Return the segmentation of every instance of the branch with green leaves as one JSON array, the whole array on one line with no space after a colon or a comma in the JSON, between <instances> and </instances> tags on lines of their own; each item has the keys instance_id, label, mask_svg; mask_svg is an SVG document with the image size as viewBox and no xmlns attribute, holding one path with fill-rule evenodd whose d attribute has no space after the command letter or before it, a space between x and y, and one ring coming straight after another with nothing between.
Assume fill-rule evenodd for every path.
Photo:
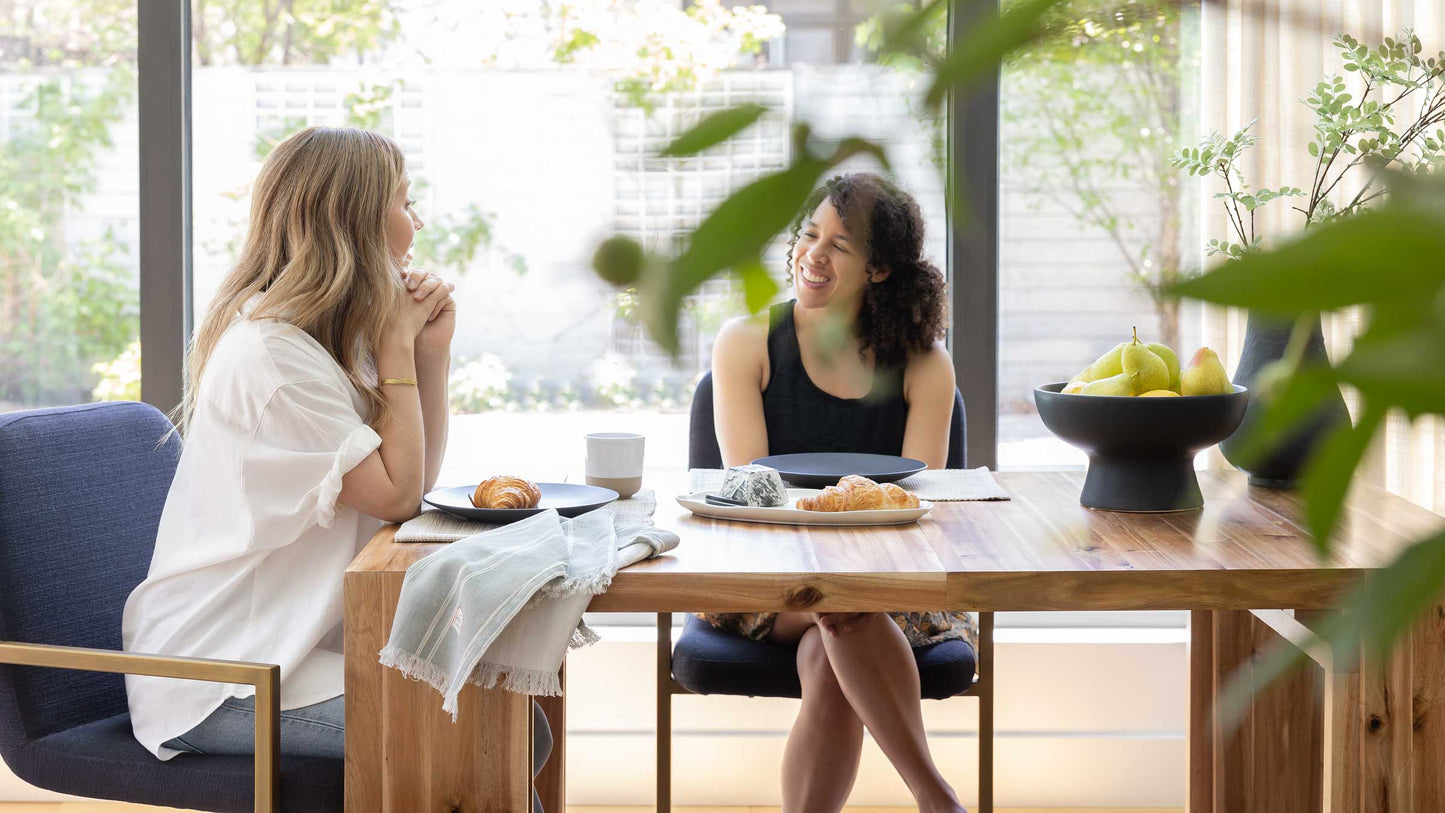
<instances>
[{"instance_id":1,"label":"branch with green leaves","mask_svg":"<svg viewBox=\"0 0 1445 813\"><path fill-rule=\"evenodd\" d=\"M1275 190L1264 188L1251 191L1238 164L1244 153L1258 142L1250 131L1258 119L1255 119L1227 139L1214 130L1196 146L1179 151L1170 163L1193 177L1215 176L1224 183L1227 191L1215 194L1214 198L1222 200L1236 241L1210 239L1205 247L1207 256L1221 254L1231 258L1239 258L1261 246L1263 240L1256 230L1256 212L1274 199L1303 195L1299 188L1285 186Z\"/></svg>"},{"instance_id":2,"label":"branch with green leaves","mask_svg":"<svg viewBox=\"0 0 1445 813\"><path fill-rule=\"evenodd\" d=\"M1182 296L1298 320L1286 357L1262 373L1263 413L1255 430L1246 438L1246 453L1259 456L1316 414L1340 384L1349 385L1361 396L1358 420L1337 426L1327 434L1309 460L1302 481L1307 526L1323 558L1333 549L1345 496L1368 448L1384 428L1386 415L1398 410L1411 419L1445 415L1445 366L1438 361L1445 344L1445 210L1445 175L1422 177L1392 170L1379 177L1392 198L1383 207L1317 226L1272 249L1251 252L1175 289ZM1386 566L1364 579L1345 600L1346 611L1318 633L1344 658L1365 647L1367 656L1382 656L1445 588L1445 534L1436 533L1415 541ZM1368 321L1347 356L1334 362L1304 362L1303 342L1318 313L1363 307ZM1248 682L1231 686L1226 707L1237 714L1252 694L1299 661L1300 651L1290 648L1273 655Z\"/></svg>"},{"instance_id":3,"label":"branch with green leaves","mask_svg":"<svg viewBox=\"0 0 1445 813\"><path fill-rule=\"evenodd\" d=\"M806 121L794 124L792 159L786 168L760 177L733 193L700 223L677 256L665 256L626 237L613 237L598 246L592 265L601 278L617 286L638 288L638 312L652 339L673 355L679 352L678 317L687 296L709 280L729 273L741 280L749 310L760 311L779 290L761 262L768 247L787 226L825 174L853 156L869 154L885 169L890 165L886 146L861 138L816 139ZM956 49L936 64L924 99L931 109L939 109L952 89L962 89L996 69L1007 53L1039 36L1042 18L1056 0L1023 0L1006 12L981 18ZM713 149L755 124L768 110L760 105L741 105L708 115L662 150L658 157L681 159ZM929 25L948 9L948 0L932 0L913 12L890 16L885 23L883 54L917 54L926 49Z\"/></svg>"},{"instance_id":4,"label":"branch with green leaves","mask_svg":"<svg viewBox=\"0 0 1445 813\"><path fill-rule=\"evenodd\" d=\"M1307 196L1303 206L1296 206L1308 227L1359 213L1388 192L1376 185L1375 174L1367 172L1347 203L1338 207L1333 197L1346 177L1356 177L1372 166L1419 174L1430 173L1445 160L1445 50L1434 56L1425 55L1420 39L1408 29L1372 48L1345 33L1333 40L1347 72L1358 72L1362 83L1357 97L1349 91L1344 76L1326 75L1302 102L1314 113L1314 137L1306 147L1315 164L1308 192L1288 186L1251 192L1238 163L1244 153L1256 144L1257 138L1250 133L1254 120L1227 139L1213 131L1195 147L1178 151L1171 164L1195 176L1213 175L1223 181L1227 190L1214 196L1223 201L1235 240L1210 239L1205 253L1237 258L1260 247L1263 238L1255 230L1255 211L1274 198ZM1415 112L1401 123L1397 115L1408 108Z\"/></svg>"},{"instance_id":5,"label":"branch with green leaves","mask_svg":"<svg viewBox=\"0 0 1445 813\"><path fill-rule=\"evenodd\" d=\"M1358 99L1348 92L1343 76L1330 76L1318 83L1304 102L1315 114L1315 137L1308 145L1309 154L1317 160L1307 207L1300 209L1309 225L1353 213L1385 192L1375 189L1374 175L1368 175L1349 203L1338 208L1329 197L1350 172L1371 162L1416 172L1428 171L1440 162L1445 141L1445 50L1433 56L1424 54L1421 40L1408 28L1395 37L1386 37L1380 46L1369 48L1348 34L1342 34L1332 43L1344 61L1343 69L1360 74L1364 85ZM1414 104L1416 112L1397 133L1397 114Z\"/></svg>"}]
</instances>

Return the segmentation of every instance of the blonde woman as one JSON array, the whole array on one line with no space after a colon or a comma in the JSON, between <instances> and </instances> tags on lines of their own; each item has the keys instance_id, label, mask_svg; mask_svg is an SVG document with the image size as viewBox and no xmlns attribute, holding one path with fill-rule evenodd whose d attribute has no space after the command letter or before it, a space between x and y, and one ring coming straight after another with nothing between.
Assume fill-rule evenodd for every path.
<instances>
[{"instance_id":1,"label":"blonde woman","mask_svg":"<svg viewBox=\"0 0 1445 813\"><path fill-rule=\"evenodd\" d=\"M133 651L275 663L281 666L281 754L340 758L343 752L342 580L346 566L382 523L410 519L439 473L447 434L447 380L455 314L453 286L424 271L407 269L414 233L424 225L413 209L403 155L395 143L374 133L353 129L307 128L286 139L267 159L255 184L246 246L214 299L189 351L187 392L178 423L186 442L162 515L149 575L128 598L123 617L124 646ZM182 754L243 754L253 749L254 699L245 686L127 676L129 706L136 739L163 761ZM544 761L551 744L547 726L539 708L534 762Z\"/></svg>"}]
</instances>

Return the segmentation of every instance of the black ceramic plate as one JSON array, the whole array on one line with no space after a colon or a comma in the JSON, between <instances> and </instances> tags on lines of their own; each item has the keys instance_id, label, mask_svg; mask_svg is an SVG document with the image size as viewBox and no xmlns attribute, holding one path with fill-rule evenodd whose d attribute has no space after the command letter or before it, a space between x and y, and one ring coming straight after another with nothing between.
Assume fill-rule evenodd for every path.
<instances>
[{"instance_id":1,"label":"black ceramic plate","mask_svg":"<svg viewBox=\"0 0 1445 813\"><path fill-rule=\"evenodd\" d=\"M610 489L580 484L548 483L536 483L542 495L538 507L526 509L482 509L472 506L471 497L477 486L461 486L438 489L424 495L425 502L451 514L478 521L495 524L506 524L526 518L547 509L556 509L561 516L574 517L607 505L618 498L618 493Z\"/></svg>"},{"instance_id":2,"label":"black ceramic plate","mask_svg":"<svg viewBox=\"0 0 1445 813\"><path fill-rule=\"evenodd\" d=\"M785 480L800 487L821 488L836 484L841 477L852 474L861 475L880 483L893 482L925 469L927 464L915 459L886 455L851 453L801 453L765 457L754 460L753 463L777 469Z\"/></svg>"}]
</instances>

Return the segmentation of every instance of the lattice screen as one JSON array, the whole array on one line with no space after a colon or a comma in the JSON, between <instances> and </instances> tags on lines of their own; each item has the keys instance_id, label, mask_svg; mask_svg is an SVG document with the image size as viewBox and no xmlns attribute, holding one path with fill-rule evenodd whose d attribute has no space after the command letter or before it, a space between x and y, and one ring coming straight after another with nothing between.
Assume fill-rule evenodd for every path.
<instances>
[{"instance_id":1,"label":"lattice screen","mask_svg":"<svg viewBox=\"0 0 1445 813\"><path fill-rule=\"evenodd\" d=\"M686 234L731 193L764 174L784 169L790 157L789 125L793 107L791 72L783 71L726 72L694 91L661 94L651 114L614 93L613 108L615 207L612 230L617 234L632 237L655 251L671 254L681 250ZM704 116L723 108L746 103L760 103L774 111L753 127L728 142L693 158L656 158L656 153ZM611 326L611 348L637 361L662 362L663 356L639 327L619 318ZM684 357L700 370L707 367L712 337L689 314L680 326ZM695 307L714 308L735 295L731 281L714 279L693 298ZM771 268L781 264L781 254L765 258Z\"/></svg>"}]
</instances>

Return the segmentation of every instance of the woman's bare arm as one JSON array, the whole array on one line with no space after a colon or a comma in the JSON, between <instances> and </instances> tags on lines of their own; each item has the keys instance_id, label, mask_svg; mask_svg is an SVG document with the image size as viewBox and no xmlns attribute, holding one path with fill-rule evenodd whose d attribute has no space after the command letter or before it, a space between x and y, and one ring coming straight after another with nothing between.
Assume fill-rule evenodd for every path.
<instances>
[{"instance_id":1,"label":"woman's bare arm","mask_svg":"<svg viewBox=\"0 0 1445 813\"><path fill-rule=\"evenodd\" d=\"M955 376L951 359L941 343L936 343L929 351L910 357L905 374L904 389L909 408L903 447L903 456L924 461L929 468L943 468L946 464L950 427L955 391Z\"/></svg>"},{"instance_id":2,"label":"woman's bare arm","mask_svg":"<svg viewBox=\"0 0 1445 813\"><path fill-rule=\"evenodd\" d=\"M391 410L391 419L380 429L381 446L344 476L338 501L368 515L391 522L402 522L417 515L428 479L426 468L426 434L423 416L422 395L417 384L382 384L381 388ZM398 324L389 330L383 344L377 351L376 363L378 379L418 379L415 355L416 337L432 314L450 294L449 285L428 286L429 292L422 301L414 301L410 295L405 295Z\"/></svg>"},{"instance_id":3,"label":"woman's bare arm","mask_svg":"<svg viewBox=\"0 0 1445 813\"><path fill-rule=\"evenodd\" d=\"M714 344L712 366L715 428L725 466L742 465L768 454L768 441L762 402L762 391L765 385L767 328L767 319L741 318L725 323Z\"/></svg>"}]
</instances>

